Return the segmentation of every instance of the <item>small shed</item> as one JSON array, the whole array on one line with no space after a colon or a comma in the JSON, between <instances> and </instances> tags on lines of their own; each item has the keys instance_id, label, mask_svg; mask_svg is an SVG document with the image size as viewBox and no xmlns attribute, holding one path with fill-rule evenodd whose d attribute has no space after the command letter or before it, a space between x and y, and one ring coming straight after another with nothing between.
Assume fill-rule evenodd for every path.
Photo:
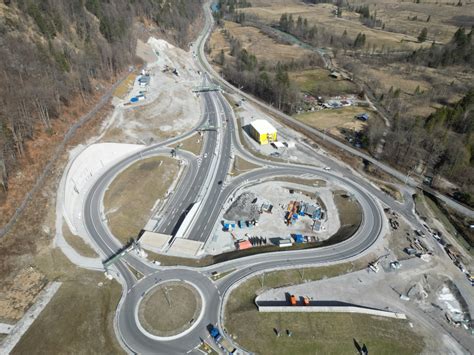
<instances>
[{"instance_id":1,"label":"small shed","mask_svg":"<svg viewBox=\"0 0 474 355\"><path fill-rule=\"evenodd\" d=\"M278 241L278 246L281 247L288 247L293 245L292 239L288 237L289 238L280 238Z\"/></svg>"},{"instance_id":2,"label":"small shed","mask_svg":"<svg viewBox=\"0 0 474 355\"><path fill-rule=\"evenodd\" d=\"M241 250L248 249L252 248L252 245L250 241L249 240L246 240L238 242L237 241L236 246L237 250Z\"/></svg>"},{"instance_id":3,"label":"small shed","mask_svg":"<svg viewBox=\"0 0 474 355\"><path fill-rule=\"evenodd\" d=\"M299 244L304 242L304 238L302 234L294 234L293 237L295 241L295 243Z\"/></svg>"}]
</instances>

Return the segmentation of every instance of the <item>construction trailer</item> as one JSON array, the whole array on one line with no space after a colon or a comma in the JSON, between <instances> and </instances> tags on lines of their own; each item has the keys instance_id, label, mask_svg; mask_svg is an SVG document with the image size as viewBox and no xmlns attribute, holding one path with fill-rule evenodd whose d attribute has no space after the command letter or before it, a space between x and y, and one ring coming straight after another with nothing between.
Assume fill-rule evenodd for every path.
<instances>
[{"instance_id":1,"label":"construction trailer","mask_svg":"<svg viewBox=\"0 0 474 355\"><path fill-rule=\"evenodd\" d=\"M280 238L278 241L278 246L281 247L289 247L293 245L292 239L288 237L289 238Z\"/></svg>"},{"instance_id":2,"label":"construction trailer","mask_svg":"<svg viewBox=\"0 0 474 355\"><path fill-rule=\"evenodd\" d=\"M300 244L300 243L304 243L304 238L302 234L295 234L293 235L292 235L295 242L295 243Z\"/></svg>"},{"instance_id":3,"label":"construction trailer","mask_svg":"<svg viewBox=\"0 0 474 355\"><path fill-rule=\"evenodd\" d=\"M275 127L267 121L262 119L251 122L250 127L250 134L258 143L262 145L272 143L277 141L277 131Z\"/></svg>"},{"instance_id":4,"label":"construction trailer","mask_svg":"<svg viewBox=\"0 0 474 355\"><path fill-rule=\"evenodd\" d=\"M236 246L237 250L243 250L252 248L252 245L250 241L248 240L244 240L236 243Z\"/></svg>"}]
</instances>

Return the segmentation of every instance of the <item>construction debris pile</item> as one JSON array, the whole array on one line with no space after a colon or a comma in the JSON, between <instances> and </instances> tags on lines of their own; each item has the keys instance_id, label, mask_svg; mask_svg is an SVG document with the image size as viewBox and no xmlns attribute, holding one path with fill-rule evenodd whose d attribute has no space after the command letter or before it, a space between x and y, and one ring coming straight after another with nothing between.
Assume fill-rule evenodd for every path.
<instances>
[{"instance_id":1,"label":"construction debris pile","mask_svg":"<svg viewBox=\"0 0 474 355\"><path fill-rule=\"evenodd\" d=\"M456 327L463 327L468 331L471 317L467 309L467 305L454 284L449 279L436 277L426 273L422 278L413 284L411 286L406 293L406 300L414 300L425 312L429 312L442 317L450 324Z\"/></svg>"},{"instance_id":2,"label":"construction debris pile","mask_svg":"<svg viewBox=\"0 0 474 355\"><path fill-rule=\"evenodd\" d=\"M295 224L299 217L307 216L311 218L313 221L312 231L321 231L321 220L324 219L324 212L319 204L309 204L302 201L290 201L288 205L286 214L285 215L285 223L289 226Z\"/></svg>"},{"instance_id":3,"label":"construction debris pile","mask_svg":"<svg viewBox=\"0 0 474 355\"><path fill-rule=\"evenodd\" d=\"M253 225L258 221L260 213L260 205L256 202L259 202L257 196L253 193L249 192L245 192L236 199L224 215L224 219L230 221L234 221L239 224L239 228L250 227L249 221L252 221Z\"/></svg>"}]
</instances>

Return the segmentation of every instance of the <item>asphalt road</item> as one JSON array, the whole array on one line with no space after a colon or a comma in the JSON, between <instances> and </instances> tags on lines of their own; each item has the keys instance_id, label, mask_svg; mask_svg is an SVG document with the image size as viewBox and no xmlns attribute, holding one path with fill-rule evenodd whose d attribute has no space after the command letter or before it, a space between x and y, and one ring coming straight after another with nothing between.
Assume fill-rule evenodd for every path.
<instances>
[{"instance_id":1,"label":"asphalt road","mask_svg":"<svg viewBox=\"0 0 474 355\"><path fill-rule=\"evenodd\" d=\"M367 250L380 237L383 225L383 212L374 197L379 198L390 206L413 219L410 213L365 182L357 180L350 171L330 172L315 168L259 160L252 156L241 147L237 135L232 111L220 92L202 93L204 113L201 123L207 122L217 127L216 131L205 132L205 142L199 165L195 155L181 151L179 156L189 163L185 173L168 203L168 207L157 229L161 232L174 232L190 204L202 199L202 207L195 219L190 239L204 241L212 234L223 205L234 190L243 185L276 176L297 176L308 174L334 181L346 188L360 203L363 213L362 225L352 237L336 245L309 250L277 252L251 256L225 262L205 268L198 269L181 267L159 267L130 254L111 268L111 274L117 274L123 284L124 292L116 314L116 328L120 339L130 352L149 354L182 354L192 351L201 341L209 336L206 328L208 324L220 324L224 298L230 288L245 277L264 270L301 265L316 265L324 263L347 260ZM203 315L187 334L177 339L159 340L149 336L142 332L135 316L138 303L153 286L167 280L185 280L199 289L204 297ZM122 160L100 176L88 192L84 206L84 222L89 234L103 253L104 258L115 255L121 247L106 226L101 209L104 192L115 176L130 164L145 157L158 154L170 154L170 149L166 146L189 136L194 132L187 134L145 149ZM266 167L228 180L231 149L236 149L247 158L263 163ZM236 272L217 282L212 282L209 277L213 271L224 271L235 268ZM207 17L205 29L198 42L199 58L202 62L203 44L209 33L211 20ZM144 275L140 280L136 280L127 263Z\"/></svg>"},{"instance_id":2,"label":"asphalt road","mask_svg":"<svg viewBox=\"0 0 474 355\"><path fill-rule=\"evenodd\" d=\"M290 116L283 113L274 107L246 93L228 82L217 73L208 62L203 50L199 57L200 63L214 80L217 83L230 92L238 94L275 115L280 118L282 122L292 127L297 127L303 131L314 135L324 140L338 148L346 151L355 156L365 159L385 172L412 187L419 187L436 196L452 208L470 217L474 217L474 210L424 185L421 185L411 177L361 151L354 148L328 135L297 120ZM206 9L206 13L209 18L213 18L209 9ZM323 59L325 59L324 55L322 54Z\"/></svg>"}]
</instances>

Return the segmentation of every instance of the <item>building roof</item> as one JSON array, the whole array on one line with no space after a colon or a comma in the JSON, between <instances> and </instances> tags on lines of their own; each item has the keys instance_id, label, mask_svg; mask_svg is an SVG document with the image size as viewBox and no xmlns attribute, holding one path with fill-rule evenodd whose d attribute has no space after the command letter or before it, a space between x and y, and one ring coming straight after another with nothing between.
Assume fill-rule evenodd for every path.
<instances>
[{"instance_id":1,"label":"building roof","mask_svg":"<svg viewBox=\"0 0 474 355\"><path fill-rule=\"evenodd\" d=\"M277 131L275 127L267 121L262 119L260 119L252 122L251 121L251 126L260 134L276 133Z\"/></svg>"},{"instance_id":2,"label":"building roof","mask_svg":"<svg viewBox=\"0 0 474 355\"><path fill-rule=\"evenodd\" d=\"M245 240L238 243L238 250L242 250L252 248L252 245L250 241L249 240Z\"/></svg>"}]
</instances>

